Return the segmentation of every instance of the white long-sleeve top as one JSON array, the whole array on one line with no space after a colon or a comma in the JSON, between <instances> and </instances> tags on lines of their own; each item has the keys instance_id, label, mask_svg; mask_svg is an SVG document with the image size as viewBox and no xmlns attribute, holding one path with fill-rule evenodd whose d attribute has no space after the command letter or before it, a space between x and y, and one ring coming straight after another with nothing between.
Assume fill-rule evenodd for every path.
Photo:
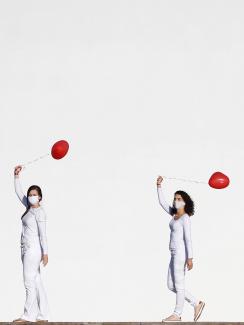
<instances>
[{"instance_id":1,"label":"white long-sleeve top","mask_svg":"<svg viewBox=\"0 0 244 325\"><path fill-rule=\"evenodd\" d=\"M24 245L28 247L38 244L40 245L42 250L42 254L48 254L48 249L46 231L46 214L42 206L35 208L31 207L22 219L21 245ZM27 198L24 194L20 182L19 177L14 177L15 192L22 203L27 209L28 203Z\"/></svg>"},{"instance_id":2,"label":"white long-sleeve top","mask_svg":"<svg viewBox=\"0 0 244 325\"><path fill-rule=\"evenodd\" d=\"M179 251L183 249L185 249L187 256L187 258L193 258L193 253L191 235L191 223L190 216L186 213L179 218L175 220L173 212L174 211L173 207L169 205L166 201L162 191L161 187L157 187L158 198L160 204L166 212L172 216L172 218L170 222L169 223L170 231L171 229L170 238L169 249L172 251Z\"/></svg>"}]
</instances>

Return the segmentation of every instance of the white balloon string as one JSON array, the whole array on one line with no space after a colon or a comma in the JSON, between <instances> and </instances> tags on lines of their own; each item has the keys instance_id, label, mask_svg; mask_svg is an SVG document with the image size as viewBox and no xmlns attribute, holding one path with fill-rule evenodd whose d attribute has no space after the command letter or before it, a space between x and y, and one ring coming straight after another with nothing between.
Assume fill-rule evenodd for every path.
<instances>
[{"instance_id":1,"label":"white balloon string","mask_svg":"<svg viewBox=\"0 0 244 325\"><path fill-rule=\"evenodd\" d=\"M51 154L49 153L46 154L41 156L33 160L29 161L24 164L20 165L24 168L26 168L26 166L36 162L40 160L45 158Z\"/></svg>"},{"instance_id":2,"label":"white balloon string","mask_svg":"<svg viewBox=\"0 0 244 325\"><path fill-rule=\"evenodd\" d=\"M201 181L192 180L188 179L178 178L172 177L162 176L163 178L168 179L178 180L188 182L192 182L202 184L208 184L207 182Z\"/></svg>"}]
</instances>

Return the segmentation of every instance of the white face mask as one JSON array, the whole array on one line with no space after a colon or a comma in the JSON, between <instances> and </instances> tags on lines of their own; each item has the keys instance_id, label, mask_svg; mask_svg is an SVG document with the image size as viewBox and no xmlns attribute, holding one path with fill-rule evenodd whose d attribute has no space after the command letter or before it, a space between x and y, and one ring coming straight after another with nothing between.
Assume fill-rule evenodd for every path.
<instances>
[{"instance_id":1,"label":"white face mask","mask_svg":"<svg viewBox=\"0 0 244 325\"><path fill-rule=\"evenodd\" d=\"M178 200L174 202L174 207L177 209L183 208L185 206L185 202L183 201L178 201Z\"/></svg>"},{"instance_id":2,"label":"white face mask","mask_svg":"<svg viewBox=\"0 0 244 325\"><path fill-rule=\"evenodd\" d=\"M31 196L28 196L28 200L31 205L35 205L35 204L39 203L39 196L35 195Z\"/></svg>"}]
</instances>

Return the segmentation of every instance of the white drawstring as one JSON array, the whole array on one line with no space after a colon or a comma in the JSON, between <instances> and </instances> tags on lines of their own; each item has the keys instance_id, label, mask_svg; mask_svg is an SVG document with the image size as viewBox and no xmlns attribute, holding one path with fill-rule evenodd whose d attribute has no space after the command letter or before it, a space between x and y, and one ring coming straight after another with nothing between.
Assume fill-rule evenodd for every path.
<instances>
[{"instance_id":1,"label":"white drawstring","mask_svg":"<svg viewBox=\"0 0 244 325\"><path fill-rule=\"evenodd\" d=\"M201 181L192 180L188 179L178 178L172 177L162 176L163 178L168 179L181 180L179 181L191 182L205 184L209 184L207 182Z\"/></svg>"},{"instance_id":2,"label":"white drawstring","mask_svg":"<svg viewBox=\"0 0 244 325\"><path fill-rule=\"evenodd\" d=\"M46 154L41 156L33 160L29 161L24 164L20 165L24 168L22 169L26 168L27 165L34 163L40 160L45 158L51 154L49 153Z\"/></svg>"}]
</instances>

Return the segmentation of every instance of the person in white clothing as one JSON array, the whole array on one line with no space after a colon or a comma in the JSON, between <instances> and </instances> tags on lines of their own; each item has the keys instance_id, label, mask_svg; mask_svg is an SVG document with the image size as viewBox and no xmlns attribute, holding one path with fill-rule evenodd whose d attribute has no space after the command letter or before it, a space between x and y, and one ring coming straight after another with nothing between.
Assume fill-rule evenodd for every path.
<instances>
[{"instance_id":1,"label":"person in white clothing","mask_svg":"<svg viewBox=\"0 0 244 325\"><path fill-rule=\"evenodd\" d=\"M198 320L205 305L204 302L197 299L185 290L185 275L186 265L189 271L193 268L193 253L191 235L191 223L190 218L194 213L194 203L188 194L183 191L179 191L175 192L174 197L173 206L170 206L166 201L162 192L161 185L163 179L160 175L157 179L157 190L159 202L163 209L172 216L169 225L171 231L170 234L170 239L169 248L171 255L168 271L167 283L169 290L173 291L176 295L176 305L173 314L163 320L163 322L177 321L181 321L181 317L183 310L185 300L191 304L194 308L194 321Z\"/></svg>"},{"instance_id":2,"label":"person in white clothing","mask_svg":"<svg viewBox=\"0 0 244 325\"><path fill-rule=\"evenodd\" d=\"M40 203L42 199L42 192L39 186L33 185L27 190L27 196L25 196L22 190L19 178L20 171L22 170L22 166L16 166L14 172L14 181L16 194L26 209L26 210L22 217L21 250L21 258L23 266L23 278L26 291L26 299L24 307L24 311L21 317L14 320L13 322L19 323L34 322L48 322L49 310L46 294L42 283L40 271L40 264L42 261L44 266L46 266L48 262L48 251L46 231L46 215L44 210Z\"/></svg>"}]
</instances>

